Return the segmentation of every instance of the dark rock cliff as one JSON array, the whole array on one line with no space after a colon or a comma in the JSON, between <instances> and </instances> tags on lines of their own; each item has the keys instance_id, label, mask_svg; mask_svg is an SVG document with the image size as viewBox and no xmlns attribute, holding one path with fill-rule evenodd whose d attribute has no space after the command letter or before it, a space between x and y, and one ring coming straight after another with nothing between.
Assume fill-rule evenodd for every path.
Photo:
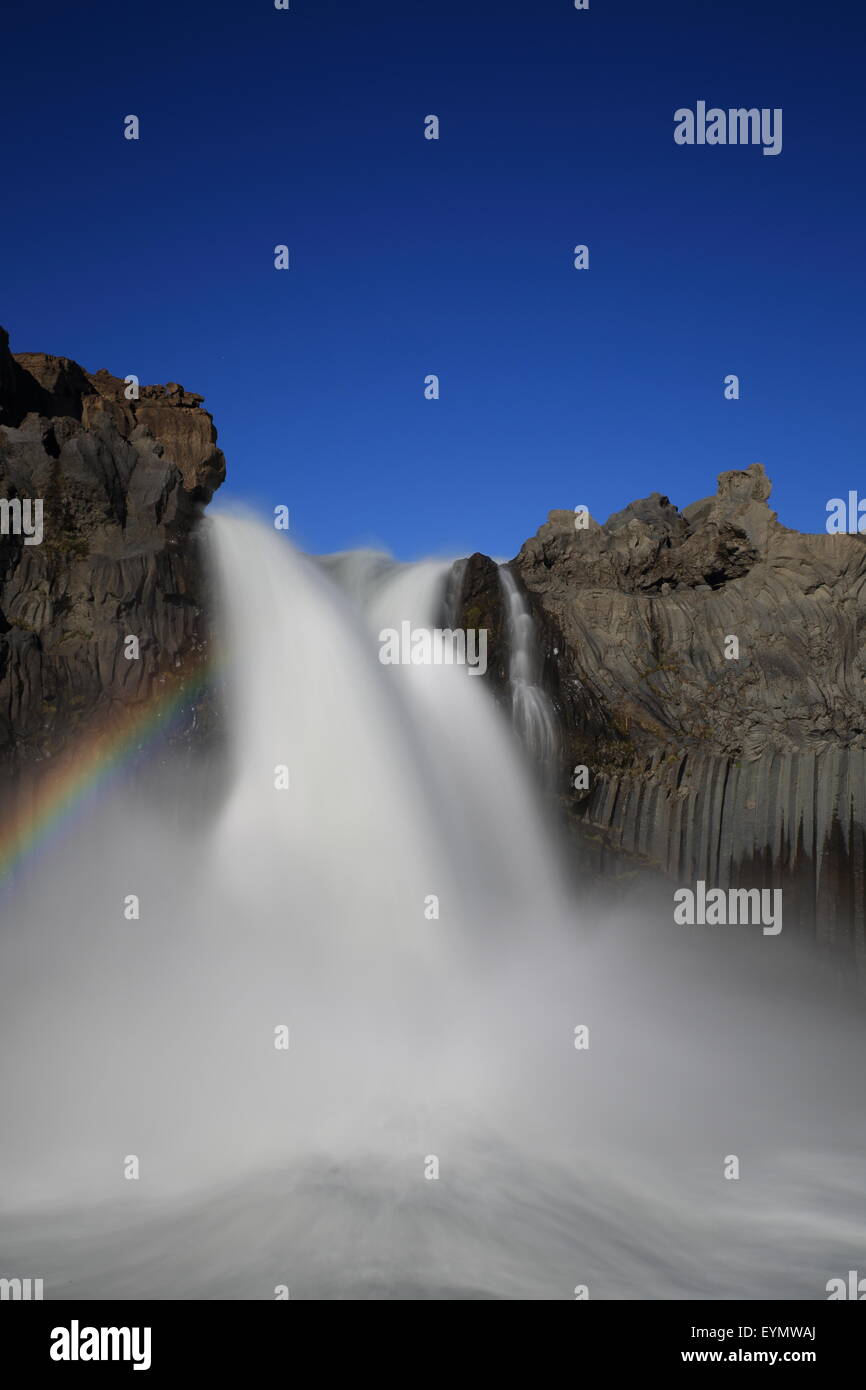
<instances>
[{"instance_id":1,"label":"dark rock cliff","mask_svg":"<svg viewBox=\"0 0 866 1390\"><path fill-rule=\"evenodd\" d=\"M702 878L712 886L784 887L788 926L854 952L866 963L866 539L858 535L801 535L780 525L768 504L772 484L758 465L720 475L717 494L680 510L658 492L580 530L573 512L555 511L510 564L534 612L544 659L544 684L556 707L565 745L559 770L560 799L585 832L598 832L599 868L608 873L619 856L653 864L680 885ZM500 610L497 575L474 556L475 589L460 606L461 621ZM574 791L572 771L581 764L589 770L589 789ZM494 652L491 668L501 671L508 663Z\"/></svg>"},{"instance_id":2,"label":"dark rock cliff","mask_svg":"<svg viewBox=\"0 0 866 1390\"><path fill-rule=\"evenodd\" d=\"M91 375L69 359L36 353L10 354L7 333L0 329L0 505L6 534L0 534L0 760L6 791L86 730L107 729L130 709L181 683L204 657L206 593L196 530L204 506L224 478L225 465L210 415L200 407L202 399L176 384L140 387L137 399L127 399L130 387L104 370ZM43 535L39 544L16 532L17 504L42 501ZM129 660L129 637L138 638L139 656Z\"/></svg>"}]
</instances>

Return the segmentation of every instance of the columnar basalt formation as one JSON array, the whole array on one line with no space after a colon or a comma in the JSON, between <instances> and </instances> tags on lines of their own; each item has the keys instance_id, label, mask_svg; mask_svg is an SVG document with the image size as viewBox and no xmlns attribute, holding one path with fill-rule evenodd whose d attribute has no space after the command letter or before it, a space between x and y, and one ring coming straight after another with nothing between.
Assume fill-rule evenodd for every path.
<instances>
[{"instance_id":1,"label":"columnar basalt formation","mask_svg":"<svg viewBox=\"0 0 866 1390\"><path fill-rule=\"evenodd\" d=\"M598 523L580 527L573 512L555 511L511 563L535 612L545 660L545 683L559 711L566 749L561 768L562 800L584 829L598 831L603 867L617 850L657 866L679 884L702 878L716 886L786 886L789 925L854 951L865 965L866 875L866 540L858 535L802 535L780 525L768 502L772 486L760 464L720 475L717 494L680 510L657 492ZM493 588L472 597L474 611L496 604ZM589 788L574 790L573 768L588 767ZM483 574L483 557L475 558L473 573Z\"/></svg>"},{"instance_id":2,"label":"columnar basalt formation","mask_svg":"<svg viewBox=\"0 0 866 1390\"><path fill-rule=\"evenodd\" d=\"M10 354L7 332L0 330L0 498L43 502L43 536L38 544L15 532L10 512L0 543L0 761L8 788L22 771L36 769L87 730L110 729L114 721L176 687L206 657L205 582L197 540L197 525L204 506L225 477L225 465L210 415L200 407L203 398L172 384L135 389L103 370L92 375L67 358L35 353ZM138 641L138 655L130 659L130 636Z\"/></svg>"}]
</instances>

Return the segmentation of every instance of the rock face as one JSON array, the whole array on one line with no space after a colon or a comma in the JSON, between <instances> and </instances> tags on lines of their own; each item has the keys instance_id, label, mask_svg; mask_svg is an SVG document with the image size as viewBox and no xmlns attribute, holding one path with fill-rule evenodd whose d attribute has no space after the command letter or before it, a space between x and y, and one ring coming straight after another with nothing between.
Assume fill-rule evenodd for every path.
<instances>
[{"instance_id":1,"label":"rock face","mask_svg":"<svg viewBox=\"0 0 866 1390\"><path fill-rule=\"evenodd\" d=\"M677 885L783 887L787 925L853 951L866 964L866 539L849 535L802 535L781 526L767 503L772 488L761 465L721 474L717 493L680 511L658 492L629 506L604 523L576 529L574 512L554 512L511 564L534 610L544 657L544 682L558 710L565 742L560 785L569 811L600 836L605 864L615 849L660 867ZM589 768L589 790L572 790L572 769L579 764ZM471 606L483 612L484 600L474 593ZM484 573L478 556L473 573Z\"/></svg>"},{"instance_id":2,"label":"rock face","mask_svg":"<svg viewBox=\"0 0 866 1390\"><path fill-rule=\"evenodd\" d=\"M206 631L204 623L205 587L195 530L204 506L224 478L225 465L210 415L200 407L202 399L176 384L141 387L138 400L126 400L126 383L103 370L91 375L67 358L31 353L11 355L6 332L0 329L0 516L7 534L0 535L0 768L13 775L31 770L67 745L81 730L111 726L113 720L183 680L204 655ZM43 501L43 537L38 544L15 532L15 500ZM138 638L140 658L126 658L128 637Z\"/></svg>"}]
</instances>

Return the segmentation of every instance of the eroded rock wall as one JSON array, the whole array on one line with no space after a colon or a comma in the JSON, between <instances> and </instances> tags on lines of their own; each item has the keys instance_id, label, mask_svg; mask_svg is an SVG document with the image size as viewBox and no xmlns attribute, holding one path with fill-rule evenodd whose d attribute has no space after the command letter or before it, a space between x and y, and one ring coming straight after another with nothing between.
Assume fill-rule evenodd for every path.
<instances>
[{"instance_id":1,"label":"eroded rock wall","mask_svg":"<svg viewBox=\"0 0 866 1390\"><path fill-rule=\"evenodd\" d=\"M634 503L601 525L591 519L581 529L573 512L555 511L511 563L535 613L544 660L544 681L558 712L563 738L559 796L570 814L600 834L599 868L608 872L619 853L652 863L684 887L698 878L716 886L786 886L792 910L792 925L854 951L866 965L864 859L866 807L866 539L858 535L802 535L781 526L769 505L771 485L761 465L720 475L717 494L680 510L659 493ZM573 769L582 764L590 770L588 791L573 789ZM472 607L482 613L486 602L475 593Z\"/></svg>"},{"instance_id":2,"label":"eroded rock wall","mask_svg":"<svg viewBox=\"0 0 866 1390\"><path fill-rule=\"evenodd\" d=\"M91 375L69 359L34 353L10 354L7 334L0 329L0 498L43 501L43 537L38 545L13 532L0 536L0 762L6 787L63 750L86 730L104 728L182 682L207 656L206 579L197 537L203 507L224 478L225 464L211 419L198 397L176 384L141 387L138 400L128 400L126 383L103 370ZM126 642L131 635L139 639L140 657L128 660Z\"/></svg>"}]
</instances>

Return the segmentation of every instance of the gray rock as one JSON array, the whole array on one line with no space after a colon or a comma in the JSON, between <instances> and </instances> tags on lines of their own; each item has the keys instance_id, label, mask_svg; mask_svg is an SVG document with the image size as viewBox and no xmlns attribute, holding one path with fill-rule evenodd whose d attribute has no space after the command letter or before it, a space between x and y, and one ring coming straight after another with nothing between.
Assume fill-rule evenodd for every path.
<instances>
[{"instance_id":1,"label":"gray rock","mask_svg":"<svg viewBox=\"0 0 866 1390\"><path fill-rule=\"evenodd\" d=\"M91 376L69 359L9 352L7 333L0 331L0 497L44 500L44 537L41 545L26 545L21 535L0 536L0 758L7 794L18 795L21 783L86 733L105 732L156 696L179 687L207 656L206 591L196 534L202 509L224 476L225 466L210 416L201 407L201 399L178 386L142 387L140 401L125 401L124 382L103 372ZM140 660L126 660L123 643L130 634L140 639Z\"/></svg>"},{"instance_id":2,"label":"gray rock","mask_svg":"<svg viewBox=\"0 0 866 1390\"><path fill-rule=\"evenodd\" d=\"M545 680L562 722L564 750L561 777L562 803L613 850L653 863L683 887L701 877L712 886L782 886L788 891L789 925L851 950L866 967L866 543L859 535L802 535L781 526L768 504L772 486L761 465L721 474L717 494L678 511L659 493L632 504L603 524L577 530L572 512L554 511L512 563L535 610L542 650L550 653ZM593 793L580 804L569 790L571 768L580 762L591 767ZM726 638L739 641L739 660L726 659Z\"/></svg>"}]
</instances>

